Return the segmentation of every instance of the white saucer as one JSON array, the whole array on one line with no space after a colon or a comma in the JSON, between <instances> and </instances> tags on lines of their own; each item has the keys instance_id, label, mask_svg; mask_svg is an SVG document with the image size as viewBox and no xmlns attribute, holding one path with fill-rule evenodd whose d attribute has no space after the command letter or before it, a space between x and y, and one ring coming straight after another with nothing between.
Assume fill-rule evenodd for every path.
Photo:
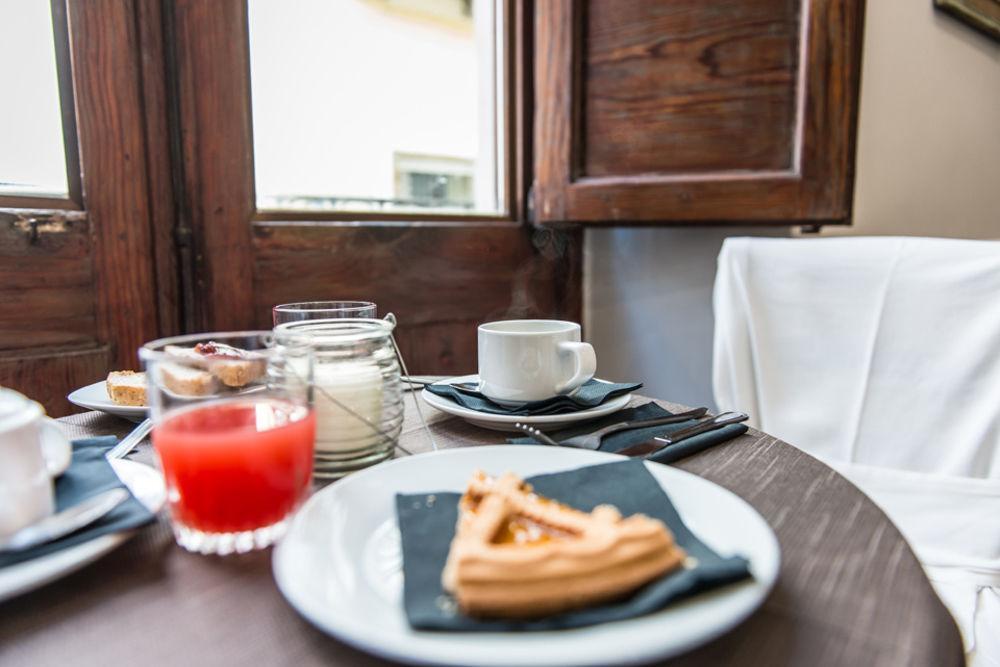
<instances>
[{"instance_id":1,"label":"white saucer","mask_svg":"<svg viewBox=\"0 0 1000 667\"><path fill-rule=\"evenodd\" d=\"M141 421L147 417L148 408L141 406L125 406L114 403L108 395L105 381L100 381L75 390L66 397L71 403L87 409L100 411L121 417L136 422Z\"/></svg>"},{"instance_id":2,"label":"white saucer","mask_svg":"<svg viewBox=\"0 0 1000 667\"><path fill-rule=\"evenodd\" d=\"M557 430L578 422L586 421L605 416L628 406L631 399L631 393L613 398L598 406L576 412L553 415L530 416L522 415L518 416L490 414L463 407L451 399L433 394L425 388L420 395L426 403L443 412L459 417L472 424L487 429L511 432L519 432L513 425L519 423L540 427L544 431ZM435 384L458 383L479 383L479 376L475 374L450 378Z\"/></svg>"},{"instance_id":3,"label":"white saucer","mask_svg":"<svg viewBox=\"0 0 1000 667\"><path fill-rule=\"evenodd\" d=\"M131 536L132 530L102 535L92 540L46 555L0 569L0 602L40 587L48 583L78 570L119 546ZM132 493L151 513L155 514L165 505L166 491L163 478L157 470L149 466L132 461L119 459L110 462L115 472Z\"/></svg>"},{"instance_id":4,"label":"white saucer","mask_svg":"<svg viewBox=\"0 0 1000 667\"><path fill-rule=\"evenodd\" d=\"M739 554L748 558L753 579L700 594L647 616L576 629L525 633L430 632L411 629L402 608L402 560L395 514L395 494L462 490L477 467L495 475L510 471L525 476L623 460L623 456L586 450L531 446L488 446L449 450L403 458L358 472L316 493L303 505L273 555L273 571L278 587L292 606L321 630L363 651L406 663L480 666L489 665L602 665L643 663L675 656L718 637L747 618L764 600L779 575L780 551L776 537L764 519L742 499L721 487L682 470L650 462L644 464L668 494L687 525L703 542L722 556Z\"/></svg>"}]
</instances>

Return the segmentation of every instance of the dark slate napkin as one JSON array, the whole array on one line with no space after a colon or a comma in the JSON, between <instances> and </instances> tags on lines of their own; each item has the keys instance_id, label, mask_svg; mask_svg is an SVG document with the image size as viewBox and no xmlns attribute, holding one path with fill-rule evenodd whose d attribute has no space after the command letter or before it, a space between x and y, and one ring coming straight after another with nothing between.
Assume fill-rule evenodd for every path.
<instances>
[{"instance_id":1,"label":"dark slate napkin","mask_svg":"<svg viewBox=\"0 0 1000 667\"><path fill-rule=\"evenodd\" d=\"M599 406L609 399L635 391L641 387L642 383L613 383L601 382L591 379L570 395L560 396L545 400L528 402L512 406L507 406L494 402L478 392L457 389L445 384L432 384L425 388L432 393L447 398L468 409L492 414L517 416L522 415L540 416L570 413Z\"/></svg>"},{"instance_id":2,"label":"dark slate napkin","mask_svg":"<svg viewBox=\"0 0 1000 667\"><path fill-rule=\"evenodd\" d=\"M443 590L440 580L456 525L460 494L448 493L396 495L396 506L401 534L404 576L404 607L410 625L417 629L459 631L534 631L566 629L625 619L654 612L677 600L750 577L747 560L739 556L721 557L710 549L688 530L664 491L639 460L627 460L527 478L537 492L583 511L589 511L599 504L614 504L624 516L639 512L661 520L670 528L678 544L697 562L693 567L674 571L652 582L624 600L531 621L481 620L466 616L455 610L455 603Z\"/></svg>"},{"instance_id":3,"label":"dark slate napkin","mask_svg":"<svg viewBox=\"0 0 1000 667\"><path fill-rule=\"evenodd\" d=\"M730 424L720 429L698 435L669 446L650 459L661 463L668 464L739 436L747 432L748 428L745 424ZM650 402L641 406L625 409L599 419L554 432L546 433L558 442L577 435L591 433L605 426L625 421L635 421L665 417L673 414L654 403ZM697 420L691 420L680 423L630 430L610 435L603 439L600 450L613 453L630 446L644 442L656 436L664 436L693 424ZM510 444L539 444L532 439L525 437L507 439Z\"/></svg>"},{"instance_id":4,"label":"dark slate napkin","mask_svg":"<svg viewBox=\"0 0 1000 667\"><path fill-rule=\"evenodd\" d=\"M125 487L104 456L117 442L117 438L112 436L74 440L71 466L55 481L56 512L68 508L97 493L117 487ZM24 551L14 552L0 552L0 568L29 560L89 541L99 536L139 527L153 521L155 517L137 500L131 496L99 520L76 532L59 539Z\"/></svg>"}]
</instances>

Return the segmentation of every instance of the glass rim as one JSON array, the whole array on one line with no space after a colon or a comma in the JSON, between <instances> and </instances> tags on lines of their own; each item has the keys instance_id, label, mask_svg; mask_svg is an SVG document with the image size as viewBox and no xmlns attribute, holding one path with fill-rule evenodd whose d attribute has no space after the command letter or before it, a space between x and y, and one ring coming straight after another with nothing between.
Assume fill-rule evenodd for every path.
<instances>
[{"instance_id":1,"label":"glass rim","mask_svg":"<svg viewBox=\"0 0 1000 667\"><path fill-rule=\"evenodd\" d=\"M143 344L138 350L139 360L146 361L152 360L178 362L178 357L164 351L168 345L176 345L189 347L193 344L210 341L223 342L227 339L240 338L258 338L266 342L278 342L277 332L273 330L245 330L241 331L225 331L185 334L160 338ZM297 342L304 347L308 345L307 337L296 332L282 332L282 344ZM267 357L277 353L277 348L272 346L257 349L245 350L253 357Z\"/></svg>"},{"instance_id":2,"label":"glass rim","mask_svg":"<svg viewBox=\"0 0 1000 667\"><path fill-rule=\"evenodd\" d=\"M390 337L395 327L395 322L383 319L373 318L327 318L286 322L278 325L274 329L275 335L288 334L305 336L314 341L327 342L345 342Z\"/></svg>"},{"instance_id":3,"label":"glass rim","mask_svg":"<svg viewBox=\"0 0 1000 667\"><path fill-rule=\"evenodd\" d=\"M333 311L345 312L354 311L362 311L377 307L376 303L368 301L352 300L328 300L324 301L307 301L286 303L277 305L272 307L272 312L306 313L310 312Z\"/></svg>"}]
</instances>

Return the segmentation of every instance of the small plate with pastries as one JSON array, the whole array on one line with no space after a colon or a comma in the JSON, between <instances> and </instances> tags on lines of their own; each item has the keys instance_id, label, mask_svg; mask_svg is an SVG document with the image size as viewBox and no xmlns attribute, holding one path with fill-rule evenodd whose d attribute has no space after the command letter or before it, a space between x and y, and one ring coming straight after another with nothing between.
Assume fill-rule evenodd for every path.
<instances>
[{"instance_id":1,"label":"small plate with pastries","mask_svg":"<svg viewBox=\"0 0 1000 667\"><path fill-rule=\"evenodd\" d=\"M203 399L230 390L241 390L259 380L266 372L266 363L250 352L219 343L207 342L188 348L168 345L166 353L177 356L183 363L162 366L164 388L176 397ZM146 419L148 411L146 373L125 370L111 372L105 380L78 389L66 397L71 403L87 409L101 411L135 421Z\"/></svg>"},{"instance_id":2,"label":"small plate with pastries","mask_svg":"<svg viewBox=\"0 0 1000 667\"><path fill-rule=\"evenodd\" d=\"M724 634L751 615L764 601L777 579L781 551L772 529L750 505L726 489L677 468L597 451L503 445L454 449L403 458L362 471L314 494L298 513L271 558L275 580L286 601L319 629L361 650L408 664L481 665L584 665L639 664L679 655Z\"/></svg>"},{"instance_id":3,"label":"small plate with pastries","mask_svg":"<svg viewBox=\"0 0 1000 667\"><path fill-rule=\"evenodd\" d=\"M69 394L67 398L70 402L82 408L104 412L137 422L146 418L148 410L146 400L146 373L126 370L110 372L106 379L78 389Z\"/></svg>"}]
</instances>

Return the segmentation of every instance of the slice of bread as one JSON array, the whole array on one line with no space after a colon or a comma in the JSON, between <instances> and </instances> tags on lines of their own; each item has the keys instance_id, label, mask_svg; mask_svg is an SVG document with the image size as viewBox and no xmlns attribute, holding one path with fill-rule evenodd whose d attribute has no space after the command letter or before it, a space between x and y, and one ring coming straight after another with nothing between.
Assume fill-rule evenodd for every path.
<instances>
[{"instance_id":1,"label":"slice of bread","mask_svg":"<svg viewBox=\"0 0 1000 667\"><path fill-rule=\"evenodd\" d=\"M169 363L160 363L158 367L160 381L166 389L178 396L206 396L216 393L219 389L219 383L215 376L206 371L179 364Z\"/></svg>"},{"instance_id":2,"label":"slice of bread","mask_svg":"<svg viewBox=\"0 0 1000 667\"><path fill-rule=\"evenodd\" d=\"M142 407L147 405L147 382L145 373L130 371L116 371L109 373L106 382L107 392L112 401L117 405Z\"/></svg>"}]
</instances>

